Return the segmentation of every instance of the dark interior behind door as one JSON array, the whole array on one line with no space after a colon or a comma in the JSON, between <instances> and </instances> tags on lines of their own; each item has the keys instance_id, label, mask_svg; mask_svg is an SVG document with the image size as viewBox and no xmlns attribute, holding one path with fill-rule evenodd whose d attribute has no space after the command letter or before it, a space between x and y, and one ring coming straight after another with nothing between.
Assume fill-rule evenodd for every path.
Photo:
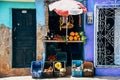
<instances>
[{"instance_id":1,"label":"dark interior behind door","mask_svg":"<svg viewBox=\"0 0 120 80\"><path fill-rule=\"evenodd\" d=\"M36 60L36 10L34 9L12 9L12 23L13 21L12 26L13 24L12 33L12 50L13 54L12 59L12 66L16 68L16 67L21 68L26 67L30 67L31 61Z\"/></svg>"}]
</instances>

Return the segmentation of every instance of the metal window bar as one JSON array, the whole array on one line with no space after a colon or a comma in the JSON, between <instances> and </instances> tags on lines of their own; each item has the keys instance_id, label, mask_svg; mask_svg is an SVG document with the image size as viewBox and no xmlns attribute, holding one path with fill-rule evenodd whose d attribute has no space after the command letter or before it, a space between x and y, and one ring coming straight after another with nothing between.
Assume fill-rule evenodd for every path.
<instances>
[{"instance_id":1,"label":"metal window bar","mask_svg":"<svg viewBox=\"0 0 120 80\"><path fill-rule=\"evenodd\" d=\"M96 4L95 7L95 18L94 16L95 20L95 31L94 29L95 33L95 38L94 36L95 43L94 48L95 46L94 54L95 52L94 57L94 62L95 62L94 66L97 67L120 67L120 55L117 54L120 52L119 50L118 52L118 48L120 51L120 43L119 43L120 41L116 41L119 40L120 40L120 36L117 36L117 34L120 29L120 28L118 28L120 24L119 23L120 15L119 11L120 13L120 4L116 3L119 1L120 3L120 0L111 0L109 1L114 1L114 3L112 4L105 4L107 3L101 4ZM112 27L111 24L106 21L109 19L110 19L114 21L115 22ZM112 52L109 48L108 50L106 46L112 46L113 50ZM105 38L104 42L103 40L102 42L102 38ZM104 29L104 32L101 32L103 31L100 29ZM111 28L109 29L107 31L107 28ZM104 33L105 34L101 34L103 33ZM99 36L98 34L99 32ZM112 15L109 15L110 14ZM106 19L103 19L104 18Z\"/></svg>"}]
</instances>

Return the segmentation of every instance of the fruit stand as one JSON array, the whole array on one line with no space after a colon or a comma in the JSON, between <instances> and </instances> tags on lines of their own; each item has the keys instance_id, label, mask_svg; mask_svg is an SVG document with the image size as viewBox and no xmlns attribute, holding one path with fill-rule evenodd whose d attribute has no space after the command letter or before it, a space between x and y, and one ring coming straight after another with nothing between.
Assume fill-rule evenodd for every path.
<instances>
[{"instance_id":1,"label":"fruit stand","mask_svg":"<svg viewBox=\"0 0 120 80\"><path fill-rule=\"evenodd\" d=\"M57 61L62 62L60 63L64 64L65 70L64 70L67 76L68 69L67 71L66 69L69 67L71 67L71 63L73 59L76 60L83 60L84 58L84 45L87 39L84 32L84 14L81 13L86 12L87 12L87 10L81 3L74 1L76 2L72 1L74 2L71 1L66 0L66 2L68 1L68 4L73 4L73 2L75 3L76 6L81 7L81 9L79 9L77 13L67 14L63 12L63 13L59 11L59 7L55 8L57 9L55 11L53 5L54 5L58 6L59 4L56 4L52 3L48 5L49 9L48 23L49 27L49 31L45 37L44 41L45 47L46 61L52 61L53 63L53 64ZM60 70L58 70L53 67L54 69L54 78L55 76L58 77L63 76L63 73L62 76ZM64 2L63 0L60 0L63 4L61 5L64 5ZM68 9L68 6L65 5L67 10ZM58 3L60 2L58 0ZM73 5L72 7L74 7ZM55 2L56 3L57 1ZM82 11L84 12L81 12ZM72 15L73 14L75 15Z\"/></svg>"},{"instance_id":2,"label":"fruit stand","mask_svg":"<svg viewBox=\"0 0 120 80\"><path fill-rule=\"evenodd\" d=\"M84 58L84 46L86 39L86 37L84 33L84 22L85 18L83 12L87 12L87 9L81 3L74 0L68 1L70 0L65 0L65 2L69 2L66 4L70 4L69 3L74 5L71 9L75 7L75 6L79 7L78 10L75 10L76 13L75 14L73 9L70 13L64 13L64 10L63 13L57 8L56 8L52 5L56 5L57 4L52 3L48 5L49 9L48 14L49 12L48 21L48 28L49 30L43 41L44 41L45 49L45 55L46 55L44 64L43 73L43 77L62 77L66 76L69 71L67 69L69 66L71 71L71 64L72 60L83 60ZM67 11L69 8L65 3L64 5L64 0L58 0L63 3L62 5L64 6L65 4ZM50 63L53 64L46 67L45 67L47 64L45 63ZM56 3L58 1L54 2ZM59 5L58 3L57 6ZM50 73L48 72L51 71Z\"/></svg>"}]
</instances>

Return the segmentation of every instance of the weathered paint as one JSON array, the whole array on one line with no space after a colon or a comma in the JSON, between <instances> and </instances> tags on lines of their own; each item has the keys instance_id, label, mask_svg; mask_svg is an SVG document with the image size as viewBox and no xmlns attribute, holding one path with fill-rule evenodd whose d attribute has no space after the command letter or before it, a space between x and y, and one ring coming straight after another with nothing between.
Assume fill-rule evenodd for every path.
<instances>
[{"instance_id":1,"label":"weathered paint","mask_svg":"<svg viewBox=\"0 0 120 80\"><path fill-rule=\"evenodd\" d=\"M37 25L39 25L44 26L45 24L45 11L44 0L36 0L36 5L37 17Z\"/></svg>"},{"instance_id":2,"label":"weathered paint","mask_svg":"<svg viewBox=\"0 0 120 80\"><path fill-rule=\"evenodd\" d=\"M3 24L10 28L12 28L12 8L28 8L26 9L32 8L33 9L34 8L35 10L35 3L33 2L6 2L0 1L0 24Z\"/></svg>"},{"instance_id":3,"label":"weathered paint","mask_svg":"<svg viewBox=\"0 0 120 80\"><path fill-rule=\"evenodd\" d=\"M10 30L10 34L4 37L11 37L9 38L11 39L5 38L5 44L3 44L3 46L6 46L6 44L10 44L10 45L6 47L8 48L2 48L1 46L1 48L0 52L1 50L3 54L1 55L0 56L0 61L3 61L1 62L0 63L0 76L26 76L30 75L30 68L12 68L12 46L11 42L12 38L11 35L12 37L11 29L8 30ZM12 8L28 9L35 9L35 3L33 2L6 2L0 1L0 24L4 24L5 26L6 27L6 26L10 28L12 28ZM37 27L37 36L36 34L37 40L37 45L36 43L37 47L36 60L41 60L41 54L43 50L44 46L43 48L43 43L41 39L41 27ZM4 28L5 27L0 28L0 29L2 32L1 36L5 36L4 35L3 33L5 32L6 34L6 31L3 32ZM42 8L43 10L45 9L43 8ZM8 42L6 42L7 39ZM39 18L38 16L37 18ZM6 29L8 28L5 28ZM9 40L11 41L8 41ZM5 50L6 49L8 50Z\"/></svg>"}]
</instances>

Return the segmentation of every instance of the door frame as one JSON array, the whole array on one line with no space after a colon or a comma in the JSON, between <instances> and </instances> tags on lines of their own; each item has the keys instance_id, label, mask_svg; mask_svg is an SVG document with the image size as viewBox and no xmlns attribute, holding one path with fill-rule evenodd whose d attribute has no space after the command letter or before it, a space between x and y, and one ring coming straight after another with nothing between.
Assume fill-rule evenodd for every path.
<instances>
[{"instance_id":1,"label":"door frame","mask_svg":"<svg viewBox=\"0 0 120 80\"><path fill-rule=\"evenodd\" d=\"M13 33L12 34L13 23L13 19L12 15L14 15L12 13L13 9L19 9L32 10L30 9L35 10L37 9L35 8L11 8L10 11L10 21L11 19L10 23L12 27L10 30L10 44L11 48L10 52L11 54L10 55L10 59L9 64L10 62L10 68L14 68L13 65L13 60L12 62L13 58L13 44L12 46L13 42L12 44L13 37L12 39ZM36 52L35 54L36 56L36 60L37 58L37 17L36 18L36 36L35 34L36 38L36 46L35 44L36 48ZM37 15L37 13L36 11L36 17Z\"/></svg>"}]
</instances>

